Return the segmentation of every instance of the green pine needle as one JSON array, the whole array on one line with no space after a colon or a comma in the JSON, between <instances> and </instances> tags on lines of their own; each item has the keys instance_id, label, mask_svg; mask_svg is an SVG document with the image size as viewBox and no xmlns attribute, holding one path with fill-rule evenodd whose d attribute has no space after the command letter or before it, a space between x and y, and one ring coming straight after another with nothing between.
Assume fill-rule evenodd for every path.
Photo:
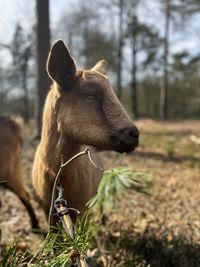
<instances>
[{"instance_id":1,"label":"green pine needle","mask_svg":"<svg viewBox=\"0 0 200 267\"><path fill-rule=\"evenodd\" d=\"M94 236L97 231L97 225L95 225L95 231L92 224L89 228L89 219L90 213L86 212L80 220L79 218L74 226L75 235L75 239L72 239L60 225L55 232L52 231L46 238L43 246L39 252L30 260L30 255L26 256L26 253L22 254L17 249L17 242L13 244L2 253L2 257L0 259L0 267L25 267L29 261L28 267L68 267L72 266L72 262L71 253L74 252L79 255L86 255L91 239L93 233ZM131 170L127 168L116 168L116 169L105 171L100 183L96 196L93 197L88 204L89 208L93 208L101 211L101 215L105 214L105 213L114 209L121 196L128 190L133 190L137 192L148 194L152 183L152 179L151 176L141 172ZM100 215L97 212L96 217Z\"/></svg>"},{"instance_id":2,"label":"green pine needle","mask_svg":"<svg viewBox=\"0 0 200 267\"><path fill-rule=\"evenodd\" d=\"M150 189L152 184L152 180L151 176L143 172L136 171L126 168L117 168L107 171L105 171L98 188L97 194L91 199L88 203L89 208L100 208L103 213L114 209L121 196L124 194L127 189L136 191L141 193L150 194Z\"/></svg>"}]
</instances>

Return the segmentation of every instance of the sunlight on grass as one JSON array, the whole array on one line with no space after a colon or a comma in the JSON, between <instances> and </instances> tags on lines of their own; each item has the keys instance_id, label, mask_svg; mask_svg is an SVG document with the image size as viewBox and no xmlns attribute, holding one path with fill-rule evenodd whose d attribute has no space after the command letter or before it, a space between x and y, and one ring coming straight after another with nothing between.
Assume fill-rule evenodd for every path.
<instances>
[{"instance_id":1,"label":"sunlight on grass","mask_svg":"<svg viewBox=\"0 0 200 267\"><path fill-rule=\"evenodd\" d=\"M98 231L98 227L94 225L95 223L94 217L99 215L98 210L101 209L101 215L106 214L116 207L117 203L127 190L133 190L140 193L149 194L152 183L152 179L151 176L142 172L134 171L127 168L117 168L105 172L99 186L97 194L89 201L89 209L93 209L97 212L92 214L91 227L89 223L90 211L86 212L81 218L79 218L74 226L75 235L75 239L72 239L60 226L56 228L57 232L53 232L48 234L41 250L39 250L37 254L30 259L30 254L29 256L29 261L25 254L21 253L17 250L17 243L15 243L5 250L0 261L0 266L5 267L21 267L26 266L28 260L29 262L29 266L43 266L54 267L63 266L67 267L72 265L76 260L77 255L86 255L92 239ZM99 221L100 217L96 221Z\"/></svg>"}]
</instances>

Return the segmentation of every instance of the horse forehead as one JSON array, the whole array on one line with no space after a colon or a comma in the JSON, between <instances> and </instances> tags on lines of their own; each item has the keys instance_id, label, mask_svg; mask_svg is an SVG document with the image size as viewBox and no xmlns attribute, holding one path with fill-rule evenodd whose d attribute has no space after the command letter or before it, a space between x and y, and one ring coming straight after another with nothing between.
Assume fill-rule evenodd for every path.
<instances>
[{"instance_id":1,"label":"horse forehead","mask_svg":"<svg viewBox=\"0 0 200 267\"><path fill-rule=\"evenodd\" d=\"M109 79L108 80L107 76L102 75L99 73L95 71L86 71L84 75L84 83L87 83L89 85L96 85L100 87L104 90L108 90L110 86Z\"/></svg>"},{"instance_id":2,"label":"horse forehead","mask_svg":"<svg viewBox=\"0 0 200 267\"><path fill-rule=\"evenodd\" d=\"M105 75L97 71L91 70L87 70L83 71L83 76L86 78L90 78L103 81L104 80L108 80L108 77Z\"/></svg>"}]
</instances>

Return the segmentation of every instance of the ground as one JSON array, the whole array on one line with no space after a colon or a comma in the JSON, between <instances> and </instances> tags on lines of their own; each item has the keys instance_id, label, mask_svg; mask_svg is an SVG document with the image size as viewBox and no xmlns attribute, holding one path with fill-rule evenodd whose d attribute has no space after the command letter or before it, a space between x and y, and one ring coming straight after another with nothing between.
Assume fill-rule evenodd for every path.
<instances>
[{"instance_id":1,"label":"ground","mask_svg":"<svg viewBox=\"0 0 200 267\"><path fill-rule=\"evenodd\" d=\"M180 267L200 267L200 207L199 202L200 180L200 145L192 140L191 135L200 136L200 121L162 122L147 120L140 120L136 122L140 132L140 147L133 153L121 156L115 153L102 153L104 164L107 169L119 166L127 166L135 170L143 171L153 176L153 188L151 196L128 191L119 204L117 211L112 214L108 220L106 230L102 232L101 245L99 249L101 266L125 266ZM27 246L34 250L42 243L42 237L36 234L31 233L29 218L24 208L18 199L10 192L1 188L0 193L2 205L0 215L0 220L2 232L1 243L8 243L17 238L26 242ZM23 182L31 193L31 168L37 143L32 141L31 126L24 128L23 164L24 168ZM47 225L42 211L36 202L32 201L42 228L46 229Z\"/></svg>"}]
</instances>

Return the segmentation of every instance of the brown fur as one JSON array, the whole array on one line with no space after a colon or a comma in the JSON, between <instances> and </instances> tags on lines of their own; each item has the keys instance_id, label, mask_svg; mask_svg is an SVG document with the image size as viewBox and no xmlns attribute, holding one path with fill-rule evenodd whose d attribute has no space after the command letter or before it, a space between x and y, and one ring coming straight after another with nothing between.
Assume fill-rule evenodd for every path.
<instances>
[{"instance_id":1,"label":"brown fur","mask_svg":"<svg viewBox=\"0 0 200 267\"><path fill-rule=\"evenodd\" d=\"M20 126L12 119L10 117L0 116L0 178L1 184L6 186L12 190L19 198L25 206L30 216L32 223L32 227L34 228L38 227L37 221L30 203L30 199L28 194L23 186L21 178L22 174L21 155L21 144L22 146L21 130Z\"/></svg>"},{"instance_id":2,"label":"brown fur","mask_svg":"<svg viewBox=\"0 0 200 267\"><path fill-rule=\"evenodd\" d=\"M117 98L105 73L104 61L99 62L92 70L87 70L83 71L77 70L74 62L67 49L64 45L62 41L58 41L53 47L49 55L47 66L48 72L54 83L47 97L44 109L42 134L41 141L37 149L33 170L33 185L42 203L47 217L49 212L53 183L59 168L62 154L65 161L77 153L83 150L85 145L93 147L98 150L114 150L120 152L128 152L133 150L138 144L138 131L125 111L123 107ZM93 167L86 157L80 157L66 167L64 174L68 178L64 189L69 206L84 211L86 203L96 192L102 173ZM94 161L101 165L100 160L96 154Z\"/></svg>"}]
</instances>

